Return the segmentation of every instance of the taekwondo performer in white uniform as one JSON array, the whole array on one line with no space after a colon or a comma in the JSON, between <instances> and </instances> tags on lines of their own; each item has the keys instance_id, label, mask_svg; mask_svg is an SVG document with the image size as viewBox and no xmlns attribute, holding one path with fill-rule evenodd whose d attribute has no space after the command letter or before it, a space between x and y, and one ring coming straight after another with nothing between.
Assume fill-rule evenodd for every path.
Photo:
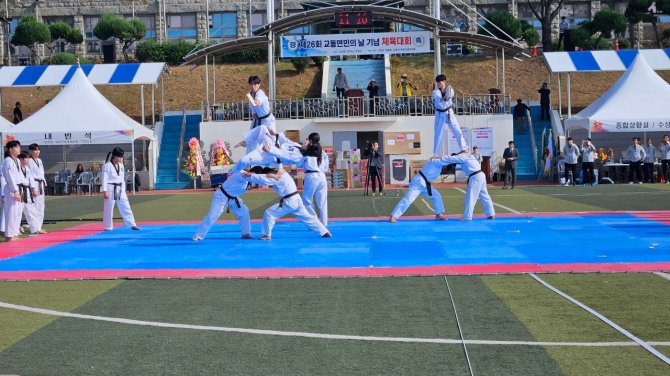
<instances>
[{"instance_id":1,"label":"taekwondo performer in white uniform","mask_svg":"<svg viewBox=\"0 0 670 376\"><path fill-rule=\"evenodd\" d=\"M263 148L264 146L268 149L274 147L279 148L286 152L286 154L297 158L301 158L302 154L299 149L301 145L290 140L285 136L283 132L272 134L266 133L266 135L261 142L257 143L255 148L249 152L243 157L230 169L229 174L230 174L242 171L246 166L269 166L273 164L277 164L276 158L268 154ZM234 147L247 146L246 141L242 141ZM259 130L266 131L261 127L257 127L252 132Z\"/></svg>"},{"instance_id":2,"label":"taekwondo performer in white uniform","mask_svg":"<svg viewBox=\"0 0 670 376\"><path fill-rule=\"evenodd\" d=\"M200 224L192 240L195 241L200 241L205 239L208 232L217 220L226 209L232 210L239 220L242 239L252 239L250 227L250 216L248 207L245 204L241 197L247 190L249 183L244 178L240 172L232 174L228 175L226 180L214 194L209 211Z\"/></svg>"},{"instance_id":3,"label":"taekwondo performer in white uniform","mask_svg":"<svg viewBox=\"0 0 670 376\"><path fill-rule=\"evenodd\" d=\"M325 238L333 237L327 228L313 215L308 212L303 203L299 195L294 181L292 177L281 169L277 171L273 169L264 169L265 174L256 174L245 171L242 173L248 181L261 185L272 185L277 194L281 197L280 201L266 210L263 219L261 240L270 240L272 235L272 230L277 219L287 214L291 214L302 222L312 231Z\"/></svg>"},{"instance_id":4,"label":"taekwondo performer in white uniform","mask_svg":"<svg viewBox=\"0 0 670 376\"><path fill-rule=\"evenodd\" d=\"M419 172L413 177L405 194L393 210L388 222L396 223L398 218L404 213L420 194L429 198L432 202L436 220L446 220L442 213L445 209L441 195L431 184L440 174L443 166L448 164L440 159L431 159L425 163Z\"/></svg>"},{"instance_id":5,"label":"taekwondo performer in white uniform","mask_svg":"<svg viewBox=\"0 0 670 376\"><path fill-rule=\"evenodd\" d=\"M104 199L103 226L105 231L111 231L113 228L113 210L115 205L118 205L118 209L123 219L125 226L129 227L133 230L142 230L136 224L126 193L125 170L123 163L124 152L120 147L116 147L108 154L106 163L102 167L101 172L102 176L101 181L101 190Z\"/></svg>"},{"instance_id":6,"label":"taekwondo performer in white uniform","mask_svg":"<svg viewBox=\"0 0 670 376\"><path fill-rule=\"evenodd\" d=\"M6 181L2 172L4 166L4 162L9 155L9 151L5 149L4 157L2 163L0 163L0 205L4 206L4 189L6 185ZM5 229L5 224L4 215L2 207L0 207L0 232L4 237Z\"/></svg>"},{"instance_id":7,"label":"taekwondo performer in white uniform","mask_svg":"<svg viewBox=\"0 0 670 376\"><path fill-rule=\"evenodd\" d=\"M250 113L252 116L251 130L258 126L264 126L272 130L272 133L276 133L275 119L271 111L269 99L262 89L260 89L261 79L257 76L249 76L248 81L250 91L248 95L248 98L250 102Z\"/></svg>"},{"instance_id":8,"label":"taekwondo performer in white uniform","mask_svg":"<svg viewBox=\"0 0 670 376\"><path fill-rule=\"evenodd\" d=\"M326 154L322 151L320 143L320 135L317 133L311 133L303 148L299 150L303 151L298 157L295 153L291 153L275 148L270 149L264 146L263 150L269 153L271 156L279 158L284 163L294 164L305 171L302 196L303 203L308 211L316 217L315 207L313 202L315 197L320 213L320 219L322 224L327 227L328 225L328 206L327 202L328 186L325 173L329 172L329 160Z\"/></svg>"},{"instance_id":9,"label":"taekwondo performer in white uniform","mask_svg":"<svg viewBox=\"0 0 670 376\"><path fill-rule=\"evenodd\" d=\"M3 191L3 215L5 219L5 242L19 240L20 226L24 205L30 196L30 183L26 169L22 167L18 157L21 155L20 148L20 143L17 141L9 141L6 146L9 152L9 156L3 161L2 174L6 181L5 187ZM23 155L27 158L27 154Z\"/></svg>"},{"instance_id":10,"label":"taekwondo performer in white uniform","mask_svg":"<svg viewBox=\"0 0 670 376\"><path fill-rule=\"evenodd\" d=\"M434 131L434 143L433 156L438 157L443 155L443 144L445 136L445 123L450 129L457 141L460 150L467 150L468 146L457 120L452 107L453 103L452 99L455 93L452 87L446 85L446 76L441 74L436 77L436 87L432 94L435 108Z\"/></svg>"},{"instance_id":11,"label":"taekwondo performer in white uniform","mask_svg":"<svg viewBox=\"0 0 670 376\"><path fill-rule=\"evenodd\" d=\"M478 161L466 151L462 151L459 153L454 153L450 156L441 158L444 163L450 164L455 163L460 165L464 173L468 174L466 193L464 200L464 210L463 217L459 220L471 221L473 214L475 205L478 199L481 201L487 219L495 219L495 213L494 206L486 187L486 178Z\"/></svg>"},{"instance_id":12,"label":"taekwondo performer in white uniform","mask_svg":"<svg viewBox=\"0 0 670 376\"><path fill-rule=\"evenodd\" d=\"M47 232L42 229L45 210L45 196L46 182L44 174L44 166L42 161L39 157L41 152L38 145L34 143L28 146L30 155L28 167L32 178L31 186L35 188L36 194L34 197L34 202L28 202L24 210L25 215L30 228L31 235L46 234Z\"/></svg>"}]
</instances>

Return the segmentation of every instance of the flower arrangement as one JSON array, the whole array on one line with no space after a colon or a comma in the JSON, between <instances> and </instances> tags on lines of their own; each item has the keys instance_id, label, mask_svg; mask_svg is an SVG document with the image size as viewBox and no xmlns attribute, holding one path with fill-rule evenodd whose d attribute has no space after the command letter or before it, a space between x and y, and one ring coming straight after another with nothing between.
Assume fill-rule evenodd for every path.
<instances>
[{"instance_id":1,"label":"flower arrangement","mask_svg":"<svg viewBox=\"0 0 670 376\"><path fill-rule=\"evenodd\" d=\"M195 179L199 176L206 174L205 168L205 164L203 158L204 153L201 150L202 145L202 141L200 141L194 137L188 141L187 145L189 151L183 159L183 163L182 172L186 173L191 179Z\"/></svg>"},{"instance_id":2,"label":"flower arrangement","mask_svg":"<svg viewBox=\"0 0 670 376\"><path fill-rule=\"evenodd\" d=\"M229 165L233 163L229 150L230 146L227 142L217 139L210 145L210 166L224 166Z\"/></svg>"},{"instance_id":3,"label":"flower arrangement","mask_svg":"<svg viewBox=\"0 0 670 376\"><path fill-rule=\"evenodd\" d=\"M600 148L599 147L597 156L599 160L604 162L610 160L608 161L613 161L614 159L614 152L612 148L608 147L605 152L605 148Z\"/></svg>"},{"instance_id":4,"label":"flower arrangement","mask_svg":"<svg viewBox=\"0 0 670 376\"><path fill-rule=\"evenodd\" d=\"M607 156L604 151L603 148L600 148L599 147L597 156L600 161L605 161L607 158Z\"/></svg>"}]
</instances>

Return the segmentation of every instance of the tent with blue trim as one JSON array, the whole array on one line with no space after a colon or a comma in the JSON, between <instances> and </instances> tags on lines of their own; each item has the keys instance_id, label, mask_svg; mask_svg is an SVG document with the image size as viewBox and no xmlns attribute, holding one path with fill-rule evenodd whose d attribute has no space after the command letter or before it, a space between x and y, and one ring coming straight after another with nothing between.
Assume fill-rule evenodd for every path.
<instances>
[{"instance_id":1,"label":"tent with blue trim","mask_svg":"<svg viewBox=\"0 0 670 376\"><path fill-rule=\"evenodd\" d=\"M670 96L670 85L653 70L647 62L642 53L636 55L636 56L626 72L610 89L594 102L577 114L565 120L564 124L566 130L573 128L585 128L592 132L628 132L635 131L640 132L663 131L670 129L670 108L668 108L667 101Z\"/></svg>"},{"instance_id":2,"label":"tent with blue trim","mask_svg":"<svg viewBox=\"0 0 670 376\"><path fill-rule=\"evenodd\" d=\"M154 132L135 121L118 109L101 94L88 79L81 68L77 68L69 82L57 96L41 109L9 130L3 132L3 141L14 139L18 140L25 145L36 143L42 146L59 145L109 144L114 145L131 143L134 152L134 140L141 140L155 141ZM155 146L150 159L149 169L155 172Z\"/></svg>"}]
</instances>

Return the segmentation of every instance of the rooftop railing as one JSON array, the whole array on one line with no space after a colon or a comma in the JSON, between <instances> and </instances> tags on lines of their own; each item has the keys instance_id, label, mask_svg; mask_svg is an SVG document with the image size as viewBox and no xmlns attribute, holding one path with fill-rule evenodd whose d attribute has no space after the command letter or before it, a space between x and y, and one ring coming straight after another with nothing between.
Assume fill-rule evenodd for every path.
<instances>
[{"instance_id":1,"label":"rooftop railing","mask_svg":"<svg viewBox=\"0 0 670 376\"><path fill-rule=\"evenodd\" d=\"M334 118L385 117L410 116L432 116L435 112L432 96L413 96L411 97L378 97L374 98L364 97L332 98L313 98L278 100L271 101L272 112L276 120L301 119ZM473 94L471 95L461 95L454 97L453 106L456 115L503 114L510 114L510 95ZM202 103L203 119L209 119L213 121L240 121L251 120L248 102L227 102L223 101L214 103Z\"/></svg>"}]
</instances>

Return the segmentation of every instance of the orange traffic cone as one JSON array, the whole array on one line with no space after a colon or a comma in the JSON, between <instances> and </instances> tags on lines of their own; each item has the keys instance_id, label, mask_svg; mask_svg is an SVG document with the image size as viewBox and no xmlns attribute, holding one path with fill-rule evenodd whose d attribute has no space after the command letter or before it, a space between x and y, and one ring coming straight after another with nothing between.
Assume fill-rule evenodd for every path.
<instances>
[{"instance_id":1,"label":"orange traffic cone","mask_svg":"<svg viewBox=\"0 0 670 376\"><path fill-rule=\"evenodd\" d=\"M618 38L615 42L613 48L614 46L614 50L618 51L619 49L619 47Z\"/></svg>"},{"instance_id":2,"label":"orange traffic cone","mask_svg":"<svg viewBox=\"0 0 670 376\"><path fill-rule=\"evenodd\" d=\"M537 47L535 46L533 46L531 50L531 56L533 57L537 57Z\"/></svg>"}]
</instances>

